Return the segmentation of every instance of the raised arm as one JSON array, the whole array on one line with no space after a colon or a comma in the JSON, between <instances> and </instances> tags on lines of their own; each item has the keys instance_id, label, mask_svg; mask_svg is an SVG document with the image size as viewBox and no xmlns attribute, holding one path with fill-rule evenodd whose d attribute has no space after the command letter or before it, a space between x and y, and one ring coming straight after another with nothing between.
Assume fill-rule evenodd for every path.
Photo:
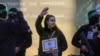
<instances>
[{"instance_id":1,"label":"raised arm","mask_svg":"<svg viewBox=\"0 0 100 56\"><path fill-rule=\"evenodd\" d=\"M35 23L35 26L37 31L39 35L42 34L43 30L42 23L41 25L44 15L46 15L48 10L48 7L47 7L43 9L37 19Z\"/></svg>"}]
</instances>

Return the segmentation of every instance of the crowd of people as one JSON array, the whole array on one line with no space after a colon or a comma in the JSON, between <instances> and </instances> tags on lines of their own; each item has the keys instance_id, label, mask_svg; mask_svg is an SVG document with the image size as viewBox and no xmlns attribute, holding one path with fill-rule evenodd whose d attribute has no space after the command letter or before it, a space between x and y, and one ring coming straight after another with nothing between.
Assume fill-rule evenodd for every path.
<instances>
[{"instance_id":1,"label":"crowd of people","mask_svg":"<svg viewBox=\"0 0 100 56\"><path fill-rule=\"evenodd\" d=\"M11 8L8 10L7 11L7 6L4 4L0 4L0 56L25 56L26 50L28 48L32 45L32 32L30 28L30 27L27 22L24 18L24 15L22 11L16 8ZM50 14L48 14L48 12L49 8L47 7L45 8L44 8L38 16L36 20L35 25L37 32L39 36L39 41L38 56L62 56L63 51L67 50L68 46L66 38L61 30L57 27L56 22L56 17L54 15ZM72 45L73 45L78 48L80 48L80 56L82 55L87 56L100 56L100 43L99 45L100 41L100 25L99 23L100 13L95 9L88 12L88 17L89 23L85 25L82 25L76 32L72 39ZM51 47L47 50L49 51L44 51L43 46L43 41L45 40L49 41L50 39L54 39L54 37L57 41L57 48L55 49ZM44 18L44 27L42 26L42 22ZM45 16L47 17L44 17Z\"/></svg>"}]
</instances>

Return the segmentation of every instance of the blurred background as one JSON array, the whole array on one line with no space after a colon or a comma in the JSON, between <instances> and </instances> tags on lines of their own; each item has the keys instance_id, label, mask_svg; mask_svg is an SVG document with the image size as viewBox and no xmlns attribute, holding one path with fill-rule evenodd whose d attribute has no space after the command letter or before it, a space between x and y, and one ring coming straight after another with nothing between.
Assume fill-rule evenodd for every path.
<instances>
[{"instance_id":1,"label":"blurred background","mask_svg":"<svg viewBox=\"0 0 100 56\"><path fill-rule=\"evenodd\" d=\"M88 11L92 10L90 9L95 9L95 5L100 3L100 0L0 0L0 3L5 3L7 5L8 9L14 7L21 9L23 11L25 19L28 23L31 28L32 32L33 32L32 37L33 40L32 45L31 47L27 49L26 54L26 56L33 56L37 55L38 50L39 38L39 37L36 31L35 26L35 22L37 18L37 17L40 13L43 8L45 7L49 7L49 9L48 13L56 16L56 21L57 21L56 23L60 29L61 29L65 36L68 43L68 48L67 50L63 52L63 56L66 56L72 54L79 54L79 49L78 49L71 44L71 41L74 34L79 27L84 24L88 23L87 16Z\"/></svg>"}]
</instances>

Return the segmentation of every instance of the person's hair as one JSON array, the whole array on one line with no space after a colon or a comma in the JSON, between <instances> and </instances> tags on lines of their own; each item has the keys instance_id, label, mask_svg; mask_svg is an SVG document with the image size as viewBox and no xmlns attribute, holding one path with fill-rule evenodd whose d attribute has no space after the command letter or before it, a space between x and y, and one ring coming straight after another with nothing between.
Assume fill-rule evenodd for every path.
<instances>
[{"instance_id":1,"label":"person's hair","mask_svg":"<svg viewBox=\"0 0 100 56\"><path fill-rule=\"evenodd\" d=\"M51 18L49 17L54 17L55 19L55 16L54 15L50 15L50 14L46 16L44 22L44 27L45 31L48 31L49 28L48 27L47 21ZM60 30L57 26L56 24L53 29L54 30L61 32L60 31Z\"/></svg>"},{"instance_id":2,"label":"person's hair","mask_svg":"<svg viewBox=\"0 0 100 56\"><path fill-rule=\"evenodd\" d=\"M5 4L1 4L0 2L0 18L6 19L7 15L7 8Z\"/></svg>"}]
</instances>

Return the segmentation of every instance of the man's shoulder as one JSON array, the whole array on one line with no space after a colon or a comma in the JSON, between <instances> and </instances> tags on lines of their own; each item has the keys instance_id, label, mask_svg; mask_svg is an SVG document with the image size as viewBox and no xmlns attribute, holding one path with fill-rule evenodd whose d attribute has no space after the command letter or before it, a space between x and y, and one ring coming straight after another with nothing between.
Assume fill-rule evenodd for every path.
<instances>
[{"instance_id":1,"label":"man's shoulder","mask_svg":"<svg viewBox=\"0 0 100 56\"><path fill-rule=\"evenodd\" d=\"M89 24L84 24L86 25L83 25L79 28L81 29L85 29L89 28Z\"/></svg>"},{"instance_id":2,"label":"man's shoulder","mask_svg":"<svg viewBox=\"0 0 100 56\"><path fill-rule=\"evenodd\" d=\"M87 27L89 27L89 24L86 24L81 26L82 28Z\"/></svg>"}]
</instances>

